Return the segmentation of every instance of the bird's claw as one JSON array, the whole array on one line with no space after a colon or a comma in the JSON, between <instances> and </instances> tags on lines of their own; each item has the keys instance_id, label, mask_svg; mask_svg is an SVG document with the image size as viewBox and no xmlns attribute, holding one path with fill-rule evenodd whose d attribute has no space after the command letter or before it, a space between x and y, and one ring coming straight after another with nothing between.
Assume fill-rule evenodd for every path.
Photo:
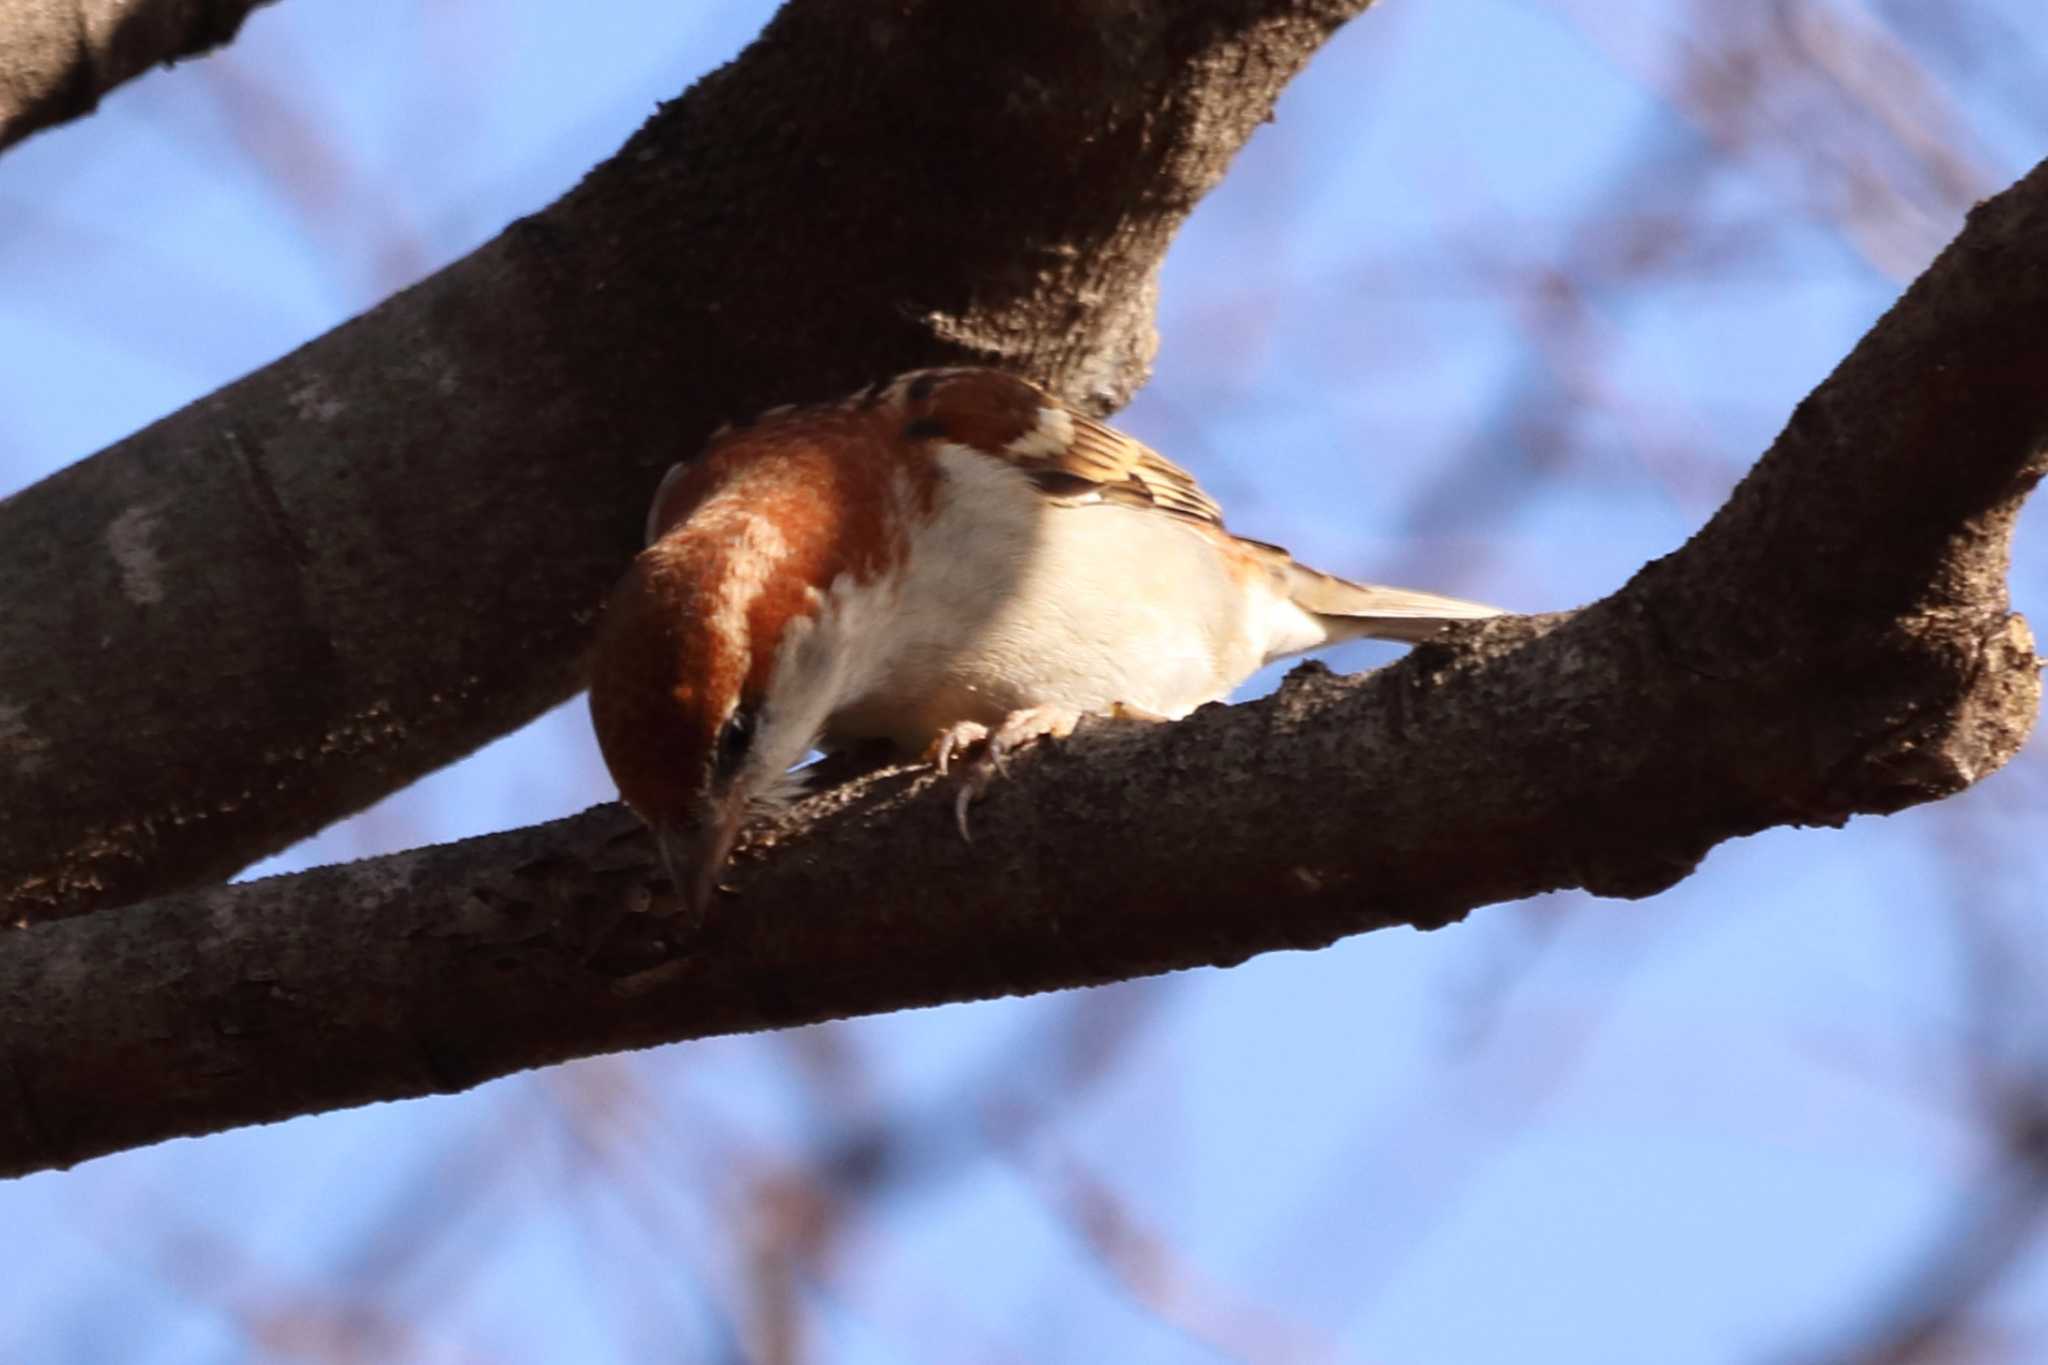
<instances>
[{"instance_id":1,"label":"bird's claw","mask_svg":"<svg viewBox=\"0 0 2048 1365\"><path fill-rule=\"evenodd\" d=\"M994 730L979 721L958 721L936 738L930 752L934 769L942 776L953 776L957 784L953 811L963 842L973 843L969 817L970 807L998 776L1008 777L1007 760L1010 753L1044 736L1064 737L1072 733L1082 714L1068 708L1041 706L1010 712ZM952 769L953 759L973 750L956 775Z\"/></svg>"},{"instance_id":2,"label":"bird's claw","mask_svg":"<svg viewBox=\"0 0 2048 1365\"><path fill-rule=\"evenodd\" d=\"M930 760L937 773L942 776L948 775L951 761L955 755L987 740L990 732L987 726L975 721L959 721L950 726L937 737L930 750Z\"/></svg>"},{"instance_id":3,"label":"bird's claw","mask_svg":"<svg viewBox=\"0 0 2048 1365\"><path fill-rule=\"evenodd\" d=\"M969 819L969 807L979 792L978 785L968 781L961 781L958 785L954 806L956 824L963 842L971 845L973 841Z\"/></svg>"}]
</instances>

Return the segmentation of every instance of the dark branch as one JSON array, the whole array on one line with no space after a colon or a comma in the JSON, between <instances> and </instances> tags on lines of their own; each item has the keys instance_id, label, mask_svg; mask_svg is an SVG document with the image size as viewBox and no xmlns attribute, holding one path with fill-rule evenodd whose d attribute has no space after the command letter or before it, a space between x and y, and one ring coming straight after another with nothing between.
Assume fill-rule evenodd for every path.
<instances>
[{"instance_id":1,"label":"dark branch","mask_svg":"<svg viewBox=\"0 0 2048 1365\"><path fill-rule=\"evenodd\" d=\"M1818 391L1707 528L1608 599L1571 615L1486 622L1382 672L1347 680L1304 669L1273 698L1159 727L1085 727L1071 743L1025 754L977 809L977 843L963 846L924 774L876 774L815 797L754 838L707 937L683 947L667 940L646 841L629 815L610 807L545 826L30 928L0 955L0 1171L26 1171L170 1136L368 1101L464 1088L507 1072L595 1052L921 1005L1080 985L1300 948L1389 924L1444 925L1478 905L1568 886L1636 897L1670 886L1718 842L1779 824L1833 824L1946 796L1996 769L2024 742L2039 699L2039 667L2025 623L2008 612L2004 577L2011 524L2048 453L2048 162L1972 216L1967 230Z\"/></svg>"},{"instance_id":2,"label":"dark branch","mask_svg":"<svg viewBox=\"0 0 2048 1365\"><path fill-rule=\"evenodd\" d=\"M923 0L888 8L795 0L744 55L667 107L563 200L369 314L0 505L0 919L26 920L106 906L220 879L516 726L574 692L594 605L628 558L654 480L719 422L778 401L826 396L918 363L973 358L1033 374L1094 410L1118 404L1142 379L1152 348L1154 274L1172 233L1325 36L1368 0Z\"/></svg>"},{"instance_id":3,"label":"dark branch","mask_svg":"<svg viewBox=\"0 0 2048 1365\"><path fill-rule=\"evenodd\" d=\"M0 149L13 144L34 131L90 114L109 91L152 67L204 53L232 41L250 11L271 0L37 0L0 0Z\"/></svg>"}]
</instances>

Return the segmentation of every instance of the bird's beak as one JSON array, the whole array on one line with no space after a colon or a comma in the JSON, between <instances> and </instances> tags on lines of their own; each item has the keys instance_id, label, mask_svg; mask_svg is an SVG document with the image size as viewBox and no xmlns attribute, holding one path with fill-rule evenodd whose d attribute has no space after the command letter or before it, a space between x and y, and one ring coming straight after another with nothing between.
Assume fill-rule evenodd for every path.
<instances>
[{"instance_id":1,"label":"bird's beak","mask_svg":"<svg viewBox=\"0 0 2048 1365\"><path fill-rule=\"evenodd\" d=\"M655 827L656 842L664 867L691 923L700 925L705 919L746 810L743 801L723 802L706 812L702 820L680 827L661 825Z\"/></svg>"}]
</instances>

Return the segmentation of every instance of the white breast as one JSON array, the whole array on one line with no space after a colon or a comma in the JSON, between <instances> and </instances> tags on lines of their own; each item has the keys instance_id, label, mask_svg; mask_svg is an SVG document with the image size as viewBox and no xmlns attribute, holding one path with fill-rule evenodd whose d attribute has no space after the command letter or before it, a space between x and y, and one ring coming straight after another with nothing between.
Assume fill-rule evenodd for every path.
<instances>
[{"instance_id":1,"label":"white breast","mask_svg":"<svg viewBox=\"0 0 2048 1365\"><path fill-rule=\"evenodd\" d=\"M881 735L914 752L955 720L995 722L1011 711L1045 704L1101 713L1120 703L1174 718L1224 695L1268 658L1314 646L1325 634L1267 575L1235 576L1211 539L1169 514L1109 503L1069 506L1051 504L1013 467L971 450L942 447L938 457L945 476L932 520L921 533L909 565L872 602L833 630L855 661L825 730L833 741Z\"/></svg>"}]
</instances>

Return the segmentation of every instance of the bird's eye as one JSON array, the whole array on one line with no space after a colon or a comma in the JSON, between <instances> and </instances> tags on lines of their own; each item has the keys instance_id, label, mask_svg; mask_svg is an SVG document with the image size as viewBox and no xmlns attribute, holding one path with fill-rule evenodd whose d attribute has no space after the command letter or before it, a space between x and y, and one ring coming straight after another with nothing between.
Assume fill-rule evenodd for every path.
<instances>
[{"instance_id":1,"label":"bird's eye","mask_svg":"<svg viewBox=\"0 0 2048 1365\"><path fill-rule=\"evenodd\" d=\"M751 747L757 728L757 712L753 706L742 704L734 710L719 732L716 741L713 762L714 776L721 780L730 779L744 762Z\"/></svg>"}]
</instances>

